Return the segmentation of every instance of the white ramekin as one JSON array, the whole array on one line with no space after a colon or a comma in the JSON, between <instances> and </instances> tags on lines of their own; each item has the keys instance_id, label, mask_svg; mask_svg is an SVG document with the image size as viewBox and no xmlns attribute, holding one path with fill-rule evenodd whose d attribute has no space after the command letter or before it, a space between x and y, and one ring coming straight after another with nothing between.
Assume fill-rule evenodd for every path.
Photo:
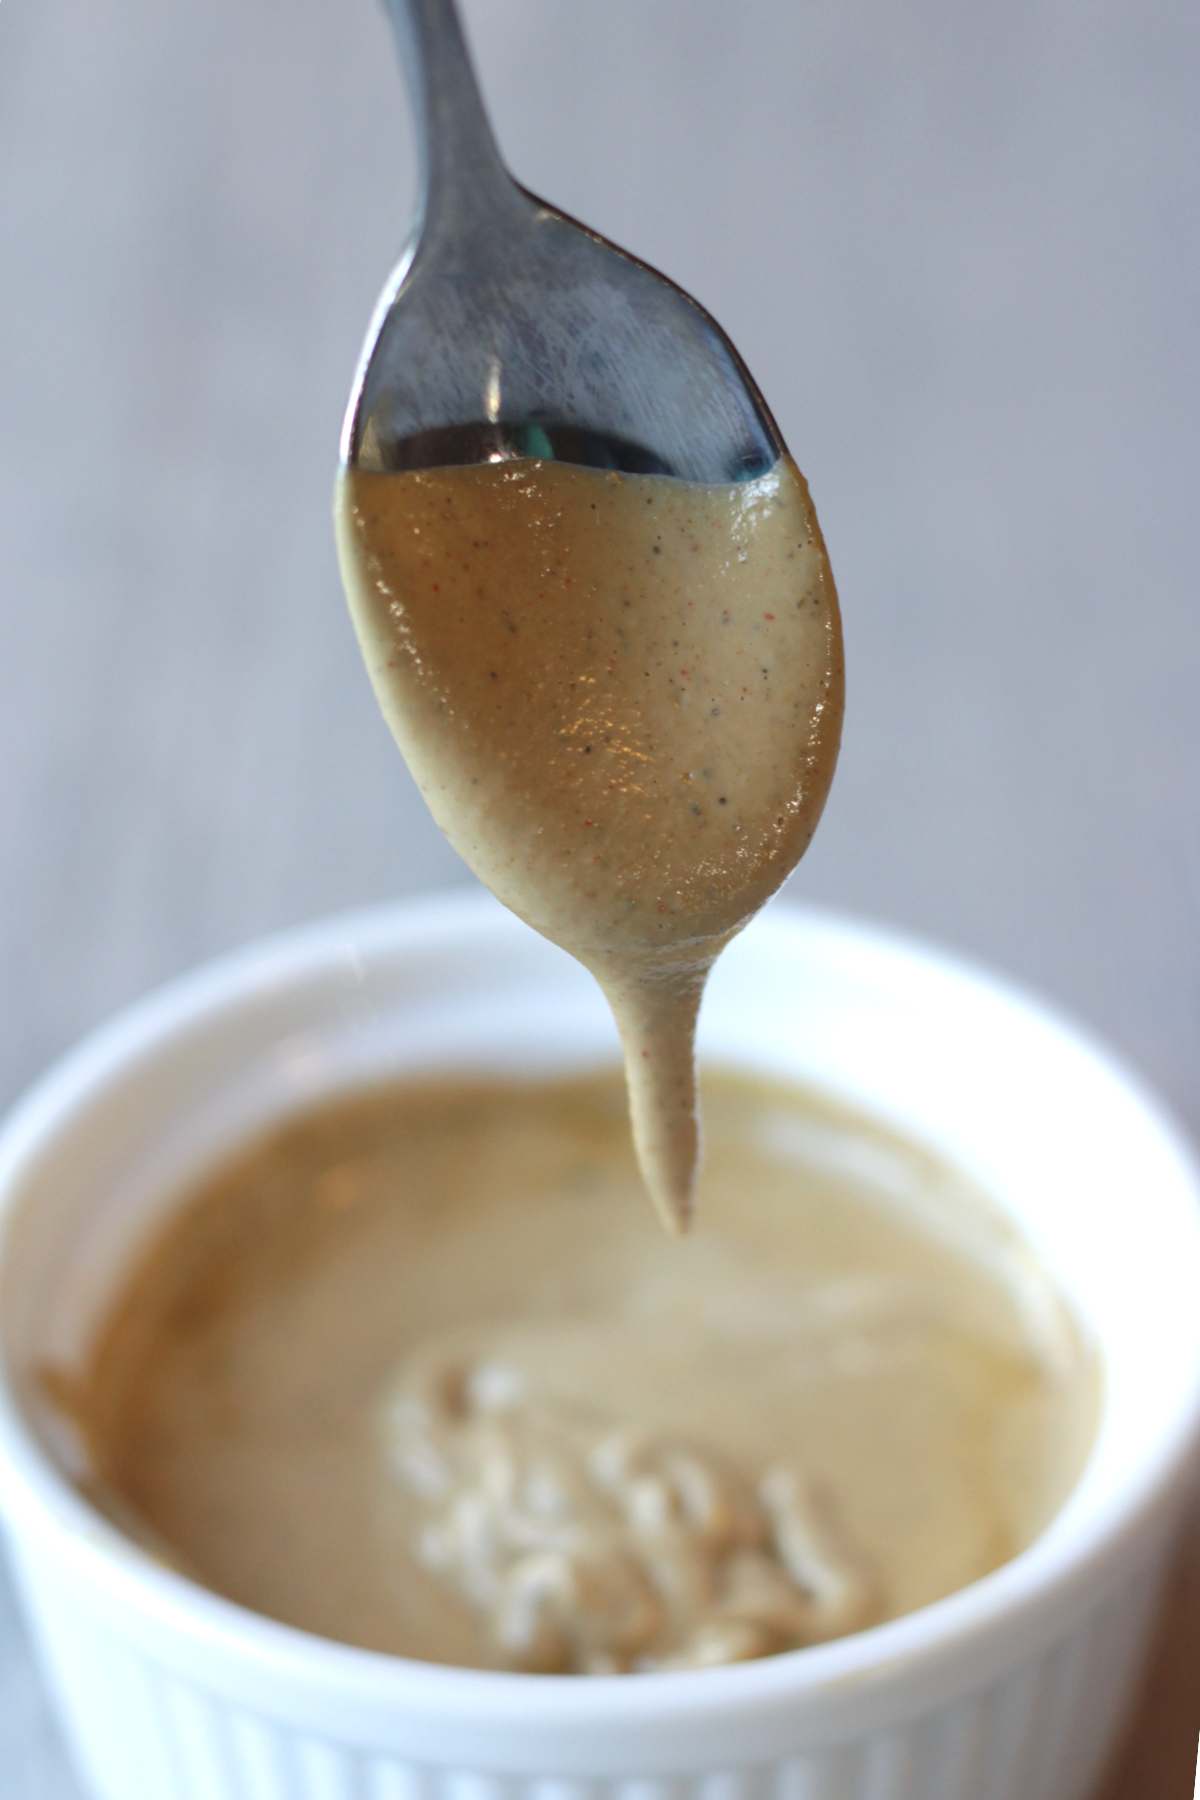
<instances>
[{"instance_id":1,"label":"white ramekin","mask_svg":"<svg viewBox=\"0 0 1200 1800\"><path fill-rule=\"evenodd\" d=\"M1062 1513L1031 1549L981 1582L918 1613L828 1646L714 1671L579 1680L447 1670L338 1647L245 1612L158 1565L89 1510L60 1471L33 1377L40 1363L77 1356L130 1248L190 1171L272 1115L384 1071L459 1065L556 1068L613 1054L611 1025L587 977L488 900L466 893L332 922L250 950L171 987L127 1013L60 1064L17 1110L0 1139L0 1501L31 1620L84 1776L103 1800L684 1800L1084 1800L1126 1716L1197 1433L1200 1364L1200 1185L1190 1155L1156 1104L1124 1068L1029 996L918 944L836 918L777 906L731 948L716 975L702 1022L706 1055L817 1080L946 1149L1013 1213L1072 1297L1104 1360L1103 1426L1083 1478Z\"/></svg>"}]
</instances>

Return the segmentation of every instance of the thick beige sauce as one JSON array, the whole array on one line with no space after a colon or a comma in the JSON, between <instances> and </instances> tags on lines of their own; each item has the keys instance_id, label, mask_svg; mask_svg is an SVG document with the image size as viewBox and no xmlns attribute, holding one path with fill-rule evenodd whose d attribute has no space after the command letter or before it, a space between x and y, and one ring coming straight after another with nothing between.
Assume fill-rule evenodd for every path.
<instances>
[{"instance_id":1,"label":"thick beige sauce","mask_svg":"<svg viewBox=\"0 0 1200 1800\"><path fill-rule=\"evenodd\" d=\"M530 460L405 474L343 473L336 503L341 564L364 656L385 715L435 818L472 869L518 915L587 964L610 998L624 1045L635 1141L647 1185L668 1225L686 1223L698 1165L693 1040L700 995L713 958L792 870L813 835L833 774L843 714L842 652L836 592L805 480L788 460L747 484L711 487Z\"/></svg>"},{"instance_id":2,"label":"thick beige sauce","mask_svg":"<svg viewBox=\"0 0 1200 1800\"><path fill-rule=\"evenodd\" d=\"M72 1405L86 1432L100 1503L203 1582L257 1610L334 1638L441 1662L579 1672L689 1666L786 1649L903 1612L951 1591L1010 1557L1042 1527L1075 1479L1091 1434L1095 1400L1091 1363L1049 1282L1019 1238L939 1160L808 1093L723 1074L706 1081L705 1231L679 1244L647 1232L615 1074L553 1083L404 1086L341 1100L286 1124L208 1177L128 1277Z\"/></svg>"}]
</instances>

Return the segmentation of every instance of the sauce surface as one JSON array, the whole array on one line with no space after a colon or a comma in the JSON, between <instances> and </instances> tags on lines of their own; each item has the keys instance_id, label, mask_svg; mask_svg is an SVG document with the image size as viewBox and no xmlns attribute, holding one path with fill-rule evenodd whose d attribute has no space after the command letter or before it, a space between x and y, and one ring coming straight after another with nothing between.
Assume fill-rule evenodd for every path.
<instances>
[{"instance_id":1,"label":"sauce surface","mask_svg":"<svg viewBox=\"0 0 1200 1800\"><path fill-rule=\"evenodd\" d=\"M623 1040L635 1143L647 1186L666 1224L678 1230L690 1214L698 1157L693 1038L701 991L715 956L786 878L812 838L832 777L842 725L843 675L838 599L805 480L787 459L756 481L714 487L529 460L392 475L344 470L335 505L343 576L366 663L387 721L436 820L472 870L519 916L580 959L605 988Z\"/></svg>"},{"instance_id":2,"label":"sauce surface","mask_svg":"<svg viewBox=\"0 0 1200 1800\"><path fill-rule=\"evenodd\" d=\"M647 1230L616 1072L557 1081L394 1086L337 1100L283 1124L202 1181L135 1265L70 1401L90 1451L98 1502L164 1556L244 1605L326 1636L437 1662L579 1672L690 1666L786 1649L910 1610L962 1586L1010 1557L1043 1527L1074 1482L1091 1439L1097 1398L1092 1361L1047 1277L1017 1234L940 1159L810 1092L724 1073L706 1080L705 1231L678 1244Z\"/></svg>"}]
</instances>

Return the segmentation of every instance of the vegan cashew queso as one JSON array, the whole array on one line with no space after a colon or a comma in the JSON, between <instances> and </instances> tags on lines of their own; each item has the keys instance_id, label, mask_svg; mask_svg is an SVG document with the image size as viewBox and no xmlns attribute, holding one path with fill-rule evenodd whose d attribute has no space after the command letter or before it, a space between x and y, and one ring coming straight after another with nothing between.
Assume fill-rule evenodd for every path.
<instances>
[{"instance_id":1,"label":"vegan cashew queso","mask_svg":"<svg viewBox=\"0 0 1200 1800\"><path fill-rule=\"evenodd\" d=\"M698 1157L693 1035L703 986L716 956L796 866L816 827L836 763L843 708L843 662L837 599L824 545L803 476L784 458L770 472L739 484L707 486L651 475L621 475L551 461L521 460L401 473L342 471L336 505L341 566L361 647L383 712L435 819L474 872L520 917L577 957L595 976L610 1001L623 1041L635 1145L646 1185L667 1225L681 1230L692 1207Z\"/></svg>"}]
</instances>

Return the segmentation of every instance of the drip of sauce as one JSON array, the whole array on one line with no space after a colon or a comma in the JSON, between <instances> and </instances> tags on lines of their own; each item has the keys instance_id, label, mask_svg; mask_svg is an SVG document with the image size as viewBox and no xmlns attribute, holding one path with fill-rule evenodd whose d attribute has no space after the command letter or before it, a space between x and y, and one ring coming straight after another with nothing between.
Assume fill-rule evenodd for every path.
<instances>
[{"instance_id":1,"label":"drip of sauce","mask_svg":"<svg viewBox=\"0 0 1200 1800\"><path fill-rule=\"evenodd\" d=\"M1051 1281L1020 1237L952 1167L867 1119L804 1090L726 1074L706 1076L706 1229L679 1244L647 1231L616 1071L561 1081L407 1083L334 1099L281 1124L202 1177L131 1267L80 1376L53 1375L45 1387L75 1424L94 1499L150 1549L241 1604L314 1632L375 1649L454 1665L580 1672L691 1666L789 1649L903 1613L963 1586L1013 1555L1043 1528L1078 1475L1097 1416L1095 1367Z\"/></svg>"},{"instance_id":2,"label":"drip of sauce","mask_svg":"<svg viewBox=\"0 0 1200 1800\"><path fill-rule=\"evenodd\" d=\"M646 1185L667 1227L682 1230L692 1209L699 1155L693 1042L702 989L715 957L792 871L817 825L836 762L844 696L838 600L805 480L786 458L767 474L739 485L707 486L532 460L393 474L342 471L335 505L342 571L363 654L386 719L436 820L468 865L509 908L586 965L608 996L624 1046L633 1136Z\"/></svg>"}]
</instances>

